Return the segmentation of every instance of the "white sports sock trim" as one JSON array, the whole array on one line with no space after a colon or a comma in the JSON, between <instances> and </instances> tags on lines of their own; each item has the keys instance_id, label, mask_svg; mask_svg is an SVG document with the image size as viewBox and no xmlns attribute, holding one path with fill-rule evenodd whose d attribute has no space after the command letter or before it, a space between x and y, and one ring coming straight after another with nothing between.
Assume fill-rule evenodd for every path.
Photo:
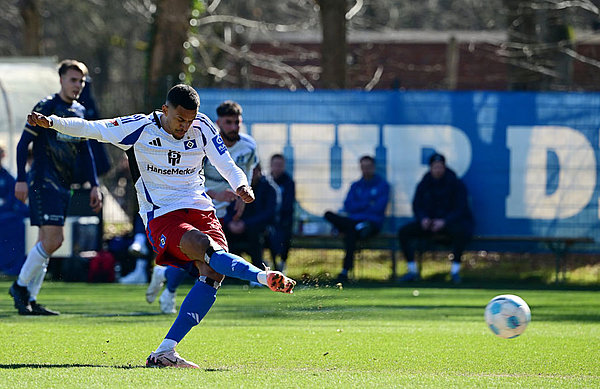
<instances>
[{"instance_id":1,"label":"white sports sock trim","mask_svg":"<svg viewBox=\"0 0 600 389\"><path fill-rule=\"evenodd\" d=\"M38 273L29 283L27 287L29 292L30 292L30 296L29 301L37 301L37 295L38 295L45 278L46 273L49 259L42 267Z\"/></svg>"},{"instance_id":2,"label":"white sports sock trim","mask_svg":"<svg viewBox=\"0 0 600 389\"><path fill-rule=\"evenodd\" d=\"M174 340L165 338L156 350L155 353L159 354L167 351L174 350L174 349L178 343Z\"/></svg>"},{"instance_id":3,"label":"white sports sock trim","mask_svg":"<svg viewBox=\"0 0 600 389\"><path fill-rule=\"evenodd\" d=\"M49 260L49 255L45 251L42 245L39 241L30 251L20 272L17 280L17 284L21 286L28 286L29 282L37 275L38 275L40 270Z\"/></svg>"},{"instance_id":4,"label":"white sports sock trim","mask_svg":"<svg viewBox=\"0 0 600 389\"><path fill-rule=\"evenodd\" d=\"M266 271L262 271L257 274L257 282L258 282L263 285L267 285L267 275Z\"/></svg>"},{"instance_id":5,"label":"white sports sock trim","mask_svg":"<svg viewBox=\"0 0 600 389\"><path fill-rule=\"evenodd\" d=\"M146 259L137 259L136 261L136 265L134 271L139 272L144 272L146 271L147 263L148 263Z\"/></svg>"}]
</instances>

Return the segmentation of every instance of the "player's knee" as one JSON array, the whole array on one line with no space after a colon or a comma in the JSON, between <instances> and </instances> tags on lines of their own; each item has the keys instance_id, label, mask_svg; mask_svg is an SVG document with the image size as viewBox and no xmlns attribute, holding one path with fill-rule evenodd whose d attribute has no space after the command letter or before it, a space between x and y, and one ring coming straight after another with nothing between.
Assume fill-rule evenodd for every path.
<instances>
[{"instance_id":1,"label":"player's knee","mask_svg":"<svg viewBox=\"0 0 600 389\"><path fill-rule=\"evenodd\" d=\"M224 280L225 276L219 273L218 273L204 262L202 262L200 266L199 271L200 275L202 275L212 279L218 282L222 282Z\"/></svg>"},{"instance_id":2,"label":"player's knee","mask_svg":"<svg viewBox=\"0 0 600 389\"><path fill-rule=\"evenodd\" d=\"M60 248L64 240L64 238L61 233L60 235L52 235L48 236L43 239L42 240L42 245L47 254L51 254L53 253Z\"/></svg>"},{"instance_id":3,"label":"player's knee","mask_svg":"<svg viewBox=\"0 0 600 389\"><path fill-rule=\"evenodd\" d=\"M204 255L206 251L210 244L210 241L207 235L197 230L192 230L185 233L181 240L180 247L183 253L187 255L190 259L195 260L204 260Z\"/></svg>"}]
</instances>

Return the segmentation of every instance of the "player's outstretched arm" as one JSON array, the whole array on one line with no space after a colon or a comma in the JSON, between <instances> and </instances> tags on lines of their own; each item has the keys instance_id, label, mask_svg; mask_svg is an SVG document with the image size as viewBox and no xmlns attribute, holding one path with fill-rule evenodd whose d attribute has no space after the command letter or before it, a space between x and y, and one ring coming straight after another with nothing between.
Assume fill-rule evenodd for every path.
<instances>
[{"instance_id":1,"label":"player's outstretched arm","mask_svg":"<svg viewBox=\"0 0 600 389\"><path fill-rule=\"evenodd\" d=\"M52 122L49 118L42 114L37 112L32 112L28 114L27 119L27 123L32 126L39 126L44 128L48 128L52 126Z\"/></svg>"}]
</instances>

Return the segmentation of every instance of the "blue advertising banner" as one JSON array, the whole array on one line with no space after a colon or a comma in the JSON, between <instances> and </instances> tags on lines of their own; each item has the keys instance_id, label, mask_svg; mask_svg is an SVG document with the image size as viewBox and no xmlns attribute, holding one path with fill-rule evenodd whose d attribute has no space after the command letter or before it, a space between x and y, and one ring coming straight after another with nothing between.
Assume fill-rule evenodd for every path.
<instances>
[{"instance_id":1,"label":"blue advertising banner","mask_svg":"<svg viewBox=\"0 0 600 389\"><path fill-rule=\"evenodd\" d=\"M476 220L476 235L499 235L596 237L599 225L599 192L597 179L599 163L600 94L588 93L453 92L345 91L291 92L278 90L200 90L201 111L214 118L216 107L224 100L234 100L242 105L245 130L256 139L264 169L268 171L268 160L273 153L283 153L297 186L297 197L300 210L298 217L318 222L325 211L339 209L351 183L360 177L358 158L366 153L376 158L378 171L392 184L393 194L388 210L388 229L392 230L412 218L411 201L417 184L428 169L427 159L435 151L446 155L447 163L467 184Z\"/></svg>"}]
</instances>

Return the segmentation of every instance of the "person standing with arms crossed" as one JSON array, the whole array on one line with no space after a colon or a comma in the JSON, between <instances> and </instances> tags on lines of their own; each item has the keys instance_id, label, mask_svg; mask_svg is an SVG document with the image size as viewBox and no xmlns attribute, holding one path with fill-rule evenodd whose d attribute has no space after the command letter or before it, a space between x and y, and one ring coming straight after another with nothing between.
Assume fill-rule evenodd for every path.
<instances>
[{"instance_id":1,"label":"person standing with arms crossed","mask_svg":"<svg viewBox=\"0 0 600 389\"><path fill-rule=\"evenodd\" d=\"M58 315L59 312L51 310L37 303L37 295L40 291L51 255L62 246L64 225L71 194L71 185L76 178L76 169L81 168L92 187L90 194L90 207L95 213L99 212L102 206L102 196L99 189L95 165L89 143L85 138L59 133L53 129L39 126L32 122L27 122L17 147L17 177L15 187L15 196L24 203L28 197L31 225L40 227L37 243L30 251L16 280L9 289L9 293L13 298L15 307L20 315ZM61 88L59 92L42 100L35 106L34 111L46 115L84 118L85 109L77 100L84 86L88 68L79 61L68 59L61 62L58 70ZM25 170L28 154L28 147L33 142L33 161L28 177Z\"/></svg>"},{"instance_id":2,"label":"person standing with arms crossed","mask_svg":"<svg viewBox=\"0 0 600 389\"><path fill-rule=\"evenodd\" d=\"M199 368L196 364L180 357L175 348L191 329L200 323L215 302L217 291L226 275L244 280L258 282L277 292L292 293L296 282L280 273L267 268L262 271L240 257L227 252L227 242L221 226L215 214L212 201L204 189L204 176L200 174L204 158L209 158L244 202L253 202L254 195L242 170L236 166L214 125L206 115L198 112L200 101L197 92L190 86L179 84L170 89L161 111L97 121L52 116L47 117L34 112L27 117L30 124L53 128L73 136L84 136L113 144L127 152L139 204L139 212L156 255L156 264L184 268L198 279L182 303L179 314L161 344L146 360L147 367L166 367Z\"/></svg>"}]
</instances>

